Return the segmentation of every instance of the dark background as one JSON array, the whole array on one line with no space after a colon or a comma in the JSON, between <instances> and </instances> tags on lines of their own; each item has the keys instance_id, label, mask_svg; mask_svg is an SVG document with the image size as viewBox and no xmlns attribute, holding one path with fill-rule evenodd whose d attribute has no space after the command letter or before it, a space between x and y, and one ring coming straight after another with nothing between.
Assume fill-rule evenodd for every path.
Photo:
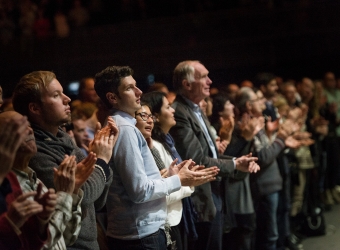
<instances>
[{"instance_id":1,"label":"dark background","mask_svg":"<svg viewBox=\"0 0 340 250\"><path fill-rule=\"evenodd\" d=\"M36 70L50 70L55 72L59 81L66 88L69 83L86 76L91 76L110 65L130 65L134 70L138 85L145 91L148 86L148 75L153 74L156 81L162 81L171 88L171 79L172 71L179 61L190 59L198 59L208 68L214 86L219 87L226 84L253 78L255 74L261 71L269 71L286 79L298 79L304 76L308 76L314 79L322 78L326 71L333 71L339 75L340 37L340 1L321 0L271 1L231 0L221 1L161 1L142 1L147 6L142 8L132 0L126 11L118 1L102 1L102 12L92 13L90 22L84 28L72 29L69 37L61 39L53 35L43 40L35 39L29 49L23 50L20 45L20 32L17 32L15 37L9 44L0 46L0 83L4 90L5 97L9 97L15 85L23 74ZM84 5L89 3L84 1Z\"/></svg>"}]
</instances>

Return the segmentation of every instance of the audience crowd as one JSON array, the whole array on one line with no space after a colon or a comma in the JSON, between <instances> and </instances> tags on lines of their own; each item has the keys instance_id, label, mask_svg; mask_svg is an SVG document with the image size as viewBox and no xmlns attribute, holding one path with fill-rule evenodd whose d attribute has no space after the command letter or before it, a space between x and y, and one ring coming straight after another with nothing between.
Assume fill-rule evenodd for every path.
<instances>
[{"instance_id":1,"label":"audience crowd","mask_svg":"<svg viewBox=\"0 0 340 250\"><path fill-rule=\"evenodd\" d=\"M54 73L49 71L35 71L23 76L15 88L11 99L13 105L6 105L0 115L0 249L179 249L246 249L250 250L303 249L303 238L325 234L324 212L340 201L340 90L333 72L327 72L322 79L301 78L285 80L271 73L259 73L253 79L227 85L218 89L213 87L208 70L200 61L181 61L173 71L173 93L162 83L154 83L145 94L139 89L129 66L109 66L94 76L81 79L78 99L72 100L63 92L63 88ZM0 108L3 103L0 86Z\"/></svg>"}]
</instances>

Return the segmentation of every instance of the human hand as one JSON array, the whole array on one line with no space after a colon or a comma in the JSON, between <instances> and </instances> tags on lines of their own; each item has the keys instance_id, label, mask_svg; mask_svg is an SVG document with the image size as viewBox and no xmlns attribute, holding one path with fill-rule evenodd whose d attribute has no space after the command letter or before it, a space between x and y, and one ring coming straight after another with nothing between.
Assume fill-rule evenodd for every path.
<instances>
[{"instance_id":1,"label":"human hand","mask_svg":"<svg viewBox=\"0 0 340 250\"><path fill-rule=\"evenodd\" d=\"M7 217L17 226L15 227L21 228L27 220L28 219L32 216L37 214L43 211L43 206L35 201L34 200L30 200L27 198L34 197L37 193L38 192L34 191L32 192L28 192L23 194L19 196L11 203L10 204L7 213Z\"/></svg>"},{"instance_id":2,"label":"human hand","mask_svg":"<svg viewBox=\"0 0 340 250\"><path fill-rule=\"evenodd\" d=\"M55 210L55 207L57 203L57 196L54 189L48 189L48 191L46 193L42 194L42 183L39 183L37 189L37 193L34 198L35 201L41 205L42 205L43 209L40 213L37 214L38 217L45 221L48 221L51 217Z\"/></svg>"},{"instance_id":3,"label":"human hand","mask_svg":"<svg viewBox=\"0 0 340 250\"><path fill-rule=\"evenodd\" d=\"M111 116L108 119L108 124L103 129L98 129L99 127L100 128L100 123L97 124L97 128L94 138L90 143L89 146L89 150L95 153L96 153L97 157L103 159L107 164L110 160L112 155L112 150L117 140L119 132L118 128L115 123Z\"/></svg>"},{"instance_id":4,"label":"human hand","mask_svg":"<svg viewBox=\"0 0 340 250\"><path fill-rule=\"evenodd\" d=\"M19 147L26 138L29 132L28 128L29 124L26 117L13 117L9 118L0 118L0 160L1 164L0 173L0 185L8 172L12 167L17 151Z\"/></svg>"},{"instance_id":5,"label":"human hand","mask_svg":"<svg viewBox=\"0 0 340 250\"><path fill-rule=\"evenodd\" d=\"M245 155L235 159L236 169L237 170L244 172L255 173L260 170L260 168L258 164L254 162L258 160L258 158L256 157L252 157L252 153Z\"/></svg>"},{"instance_id":6,"label":"human hand","mask_svg":"<svg viewBox=\"0 0 340 250\"><path fill-rule=\"evenodd\" d=\"M78 193L79 188L82 186L91 174L95 168L95 164L97 160L97 158L95 154L91 152L90 152L88 156L83 160L77 164L75 175L75 184L74 193Z\"/></svg>"},{"instance_id":7,"label":"human hand","mask_svg":"<svg viewBox=\"0 0 340 250\"><path fill-rule=\"evenodd\" d=\"M218 138L217 136L216 141L216 145L218 149L219 154L223 154L227 147L229 143L228 141L224 140L221 141L219 136Z\"/></svg>"},{"instance_id":8,"label":"human hand","mask_svg":"<svg viewBox=\"0 0 340 250\"><path fill-rule=\"evenodd\" d=\"M279 119L277 119L274 121L273 122L270 116L268 116L265 125L266 132L270 134L274 133L278 128L279 126Z\"/></svg>"},{"instance_id":9,"label":"human hand","mask_svg":"<svg viewBox=\"0 0 340 250\"><path fill-rule=\"evenodd\" d=\"M160 170L161 177L163 178L167 178L168 176L168 171L165 167L164 169Z\"/></svg>"},{"instance_id":10,"label":"human hand","mask_svg":"<svg viewBox=\"0 0 340 250\"><path fill-rule=\"evenodd\" d=\"M246 114L243 114L241 121L238 122L239 128L241 132L241 136L246 140L248 141L252 140L257 133L264 127L264 117L250 117L249 114L245 113Z\"/></svg>"},{"instance_id":11,"label":"human hand","mask_svg":"<svg viewBox=\"0 0 340 250\"><path fill-rule=\"evenodd\" d=\"M229 142L230 142L233 130L234 130L234 118L231 116L227 118L220 117L219 121L221 126L218 134L219 134L220 138L222 141L225 140Z\"/></svg>"},{"instance_id":12,"label":"human hand","mask_svg":"<svg viewBox=\"0 0 340 250\"><path fill-rule=\"evenodd\" d=\"M76 161L76 157L74 156L69 156L65 155L65 157L62 163L60 164L58 169L54 167L54 185L56 189L56 191L62 191L71 194L74 192L75 184L75 174L77 166Z\"/></svg>"},{"instance_id":13,"label":"human hand","mask_svg":"<svg viewBox=\"0 0 340 250\"><path fill-rule=\"evenodd\" d=\"M297 140L292 136L288 136L285 140L285 146L290 148L292 149L296 149L300 147L301 146L301 142Z\"/></svg>"},{"instance_id":14,"label":"human hand","mask_svg":"<svg viewBox=\"0 0 340 250\"><path fill-rule=\"evenodd\" d=\"M185 163L180 169L178 173L178 175L181 181L182 186L198 186L210 181L215 180L215 176L218 174L219 170L217 167L211 167L204 171L193 171L189 169L189 165L192 169L196 167L190 165L192 165L192 161L191 159L183 162L185 162Z\"/></svg>"}]
</instances>

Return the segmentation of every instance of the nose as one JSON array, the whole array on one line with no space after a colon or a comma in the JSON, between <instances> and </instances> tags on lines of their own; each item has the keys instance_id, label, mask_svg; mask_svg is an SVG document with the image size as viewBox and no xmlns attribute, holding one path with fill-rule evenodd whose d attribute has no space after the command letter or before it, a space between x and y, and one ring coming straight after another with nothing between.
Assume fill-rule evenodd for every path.
<instances>
[{"instance_id":1,"label":"nose","mask_svg":"<svg viewBox=\"0 0 340 250\"><path fill-rule=\"evenodd\" d=\"M64 101L64 102L68 104L71 100L68 96L63 93Z\"/></svg>"},{"instance_id":2,"label":"nose","mask_svg":"<svg viewBox=\"0 0 340 250\"><path fill-rule=\"evenodd\" d=\"M29 126L27 127L28 131L28 135L32 135L33 133L33 129Z\"/></svg>"},{"instance_id":3,"label":"nose","mask_svg":"<svg viewBox=\"0 0 340 250\"><path fill-rule=\"evenodd\" d=\"M138 96L142 94L143 93L136 85L135 87L135 94Z\"/></svg>"},{"instance_id":4,"label":"nose","mask_svg":"<svg viewBox=\"0 0 340 250\"><path fill-rule=\"evenodd\" d=\"M207 84L212 84L212 80L207 76Z\"/></svg>"}]
</instances>

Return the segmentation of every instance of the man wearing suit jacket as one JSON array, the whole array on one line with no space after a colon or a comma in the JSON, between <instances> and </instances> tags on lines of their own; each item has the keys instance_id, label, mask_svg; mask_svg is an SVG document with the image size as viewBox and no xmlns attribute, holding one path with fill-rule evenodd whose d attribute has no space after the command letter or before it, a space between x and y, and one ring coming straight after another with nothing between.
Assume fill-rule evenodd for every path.
<instances>
[{"instance_id":1,"label":"man wearing suit jacket","mask_svg":"<svg viewBox=\"0 0 340 250\"><path fill-rule=\"evenodd\" d=\"M256 172L260 168L254 161L258 159L249 155L236 158L219 156L215 142L209 130L210 125L207 119L200 109L198 105L201 100L210 95L210 86L212 82L208 75L208 70L198 61L185 61L178 64L174 70L173 81L174 87L179 92L173 104L175 112L176 125L169 131L175 140L176 148L183 159L191 158L198 164L208 167L217 166L220 170L219 177L216 181L196 187L192 197L199 218L196 227L198 234L198 240L192 244L188 244L190 249L222 249L223 221L223 211L225 211L225 203L222 199L223 195L221 181L222 177L226 177L233 174L235 170L246 172Z\"/></svg>"}]
</instances>

